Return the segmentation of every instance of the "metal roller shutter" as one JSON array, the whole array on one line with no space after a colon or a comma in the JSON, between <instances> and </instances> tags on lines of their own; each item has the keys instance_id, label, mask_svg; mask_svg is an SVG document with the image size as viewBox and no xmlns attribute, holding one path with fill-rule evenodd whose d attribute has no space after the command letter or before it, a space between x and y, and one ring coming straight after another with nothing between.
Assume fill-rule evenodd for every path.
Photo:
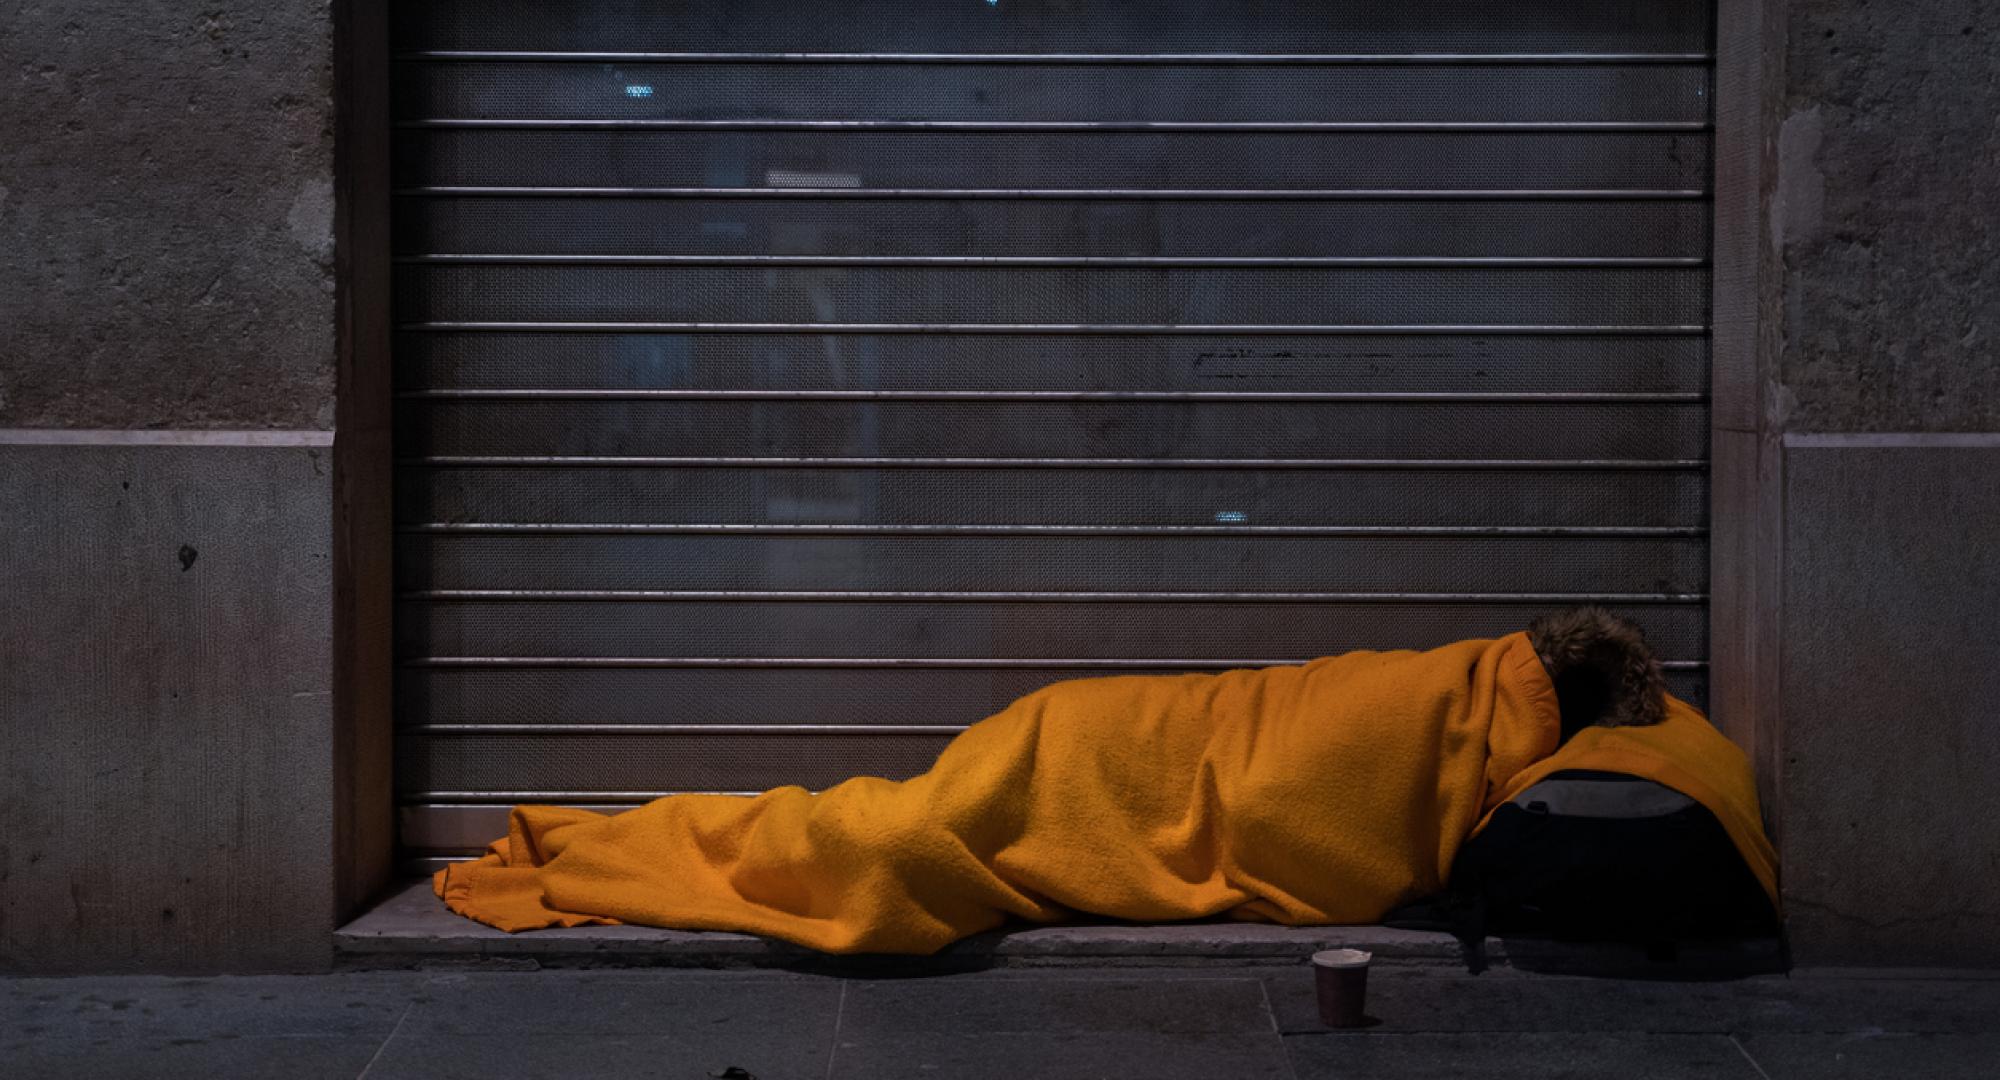
<instances>
[{"instance_id":1,"label":"metal roller shutter","mask_svg":"<svg viewBox=\"0 0 2000 1080\"><path fill-rule=\"evenodd\" d=\"M1048 681L1105 672L1204 670L1509 632L1548 607L1590 599L1630 612L1649 628L1680 695L1705 700L1711 8L1707 3L1435 0L1087 5L1068 0L903 0L865 4L456 1L396 6L398 779L406 853L419 861L462 855L499 832L514 800L620 806L673 790L741 791L920 771L955 730Z\"/></svg>"}]
</instances>

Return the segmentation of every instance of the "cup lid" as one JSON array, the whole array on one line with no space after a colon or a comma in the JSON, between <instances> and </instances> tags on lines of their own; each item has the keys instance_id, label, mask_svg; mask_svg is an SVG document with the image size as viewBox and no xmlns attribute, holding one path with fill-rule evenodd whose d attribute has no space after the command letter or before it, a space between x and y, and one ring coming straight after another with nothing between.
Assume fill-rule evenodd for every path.
<instances>
[{"instance_id":1,"label":"cup lid","mask_svg":"<svg viewBox=\"0 0 2000 1080\"><path fill-rule=\"evenodd\" d=\"M1355 968L1369 966L1373 954L1367 951L1348 948L1317 951L1312 957L1312 963L1318 966L1336 968Z\"/></svg>"}]
</instances>

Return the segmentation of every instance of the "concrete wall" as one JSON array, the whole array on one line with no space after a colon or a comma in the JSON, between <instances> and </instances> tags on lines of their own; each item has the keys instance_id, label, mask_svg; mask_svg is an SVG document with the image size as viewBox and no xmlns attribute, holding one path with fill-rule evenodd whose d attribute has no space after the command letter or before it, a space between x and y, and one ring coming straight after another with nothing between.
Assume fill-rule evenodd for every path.
<instances>
[{"instance_id":1,"label":"concrete wall","mask_svg":"<svg viewBox=\"0 0 2000 1080\"><path fill-rule=\"evenodd\" d=\"M12 568L0 627L0 970L244 970L321 965L332 912L329 612L331 580L327 446L119 445L88 435L86 442L0 445L0 504L19 509L0 521L0 564Z\"/></svg>"},{"instance_id":2,"label":"concrete wall","mask_svg":"<svg viewBox=\"0 0 2000 1080\"><path fill-rule=\"evenodd\" d=\"M1795 435L1788 449L1784 696L1784 865L1790 924L1803 961L1930 965L2000 964L2000 676L1994 636L2000 625L2000 438L1983 446L1873 445Z\"/></svg>"},{"instance_id":3,"label":"concrete wall","mask_svg":"<svg viewBox=\"0 0 2000 1080\"><path fill-rule=\"evenodd\" d=\"M178 6L71 0L7 5L0 34L0 507L0 563L8 574L0 601L0 971L288 969L325 966L334 907L332 459L336 349L332 12L324 1Z\"/></svg>"},{"instance_id":4,"label":"concrete wall","mask_svg":"<svg viewBox=\"0 0 2000 1080\"><path fill-rule=\"evenodd\" d=\"M1784 111L1778 135L1780 211L1773 226L1786 263L1783 376L1788 431L2000 432L2000 217L1991 196L2000 175L2000 61L1995 60L2000 9L1972 0L1905 0L1898 2L1794 2L1790 21Z\"/></svg>"},{"instance_id":5,"label":"concrete wall","mask_svg":"<svg viewBox=\"0 0 2000 1080\"><path fill-rule=\"evenodd\" d=\"M1853 1L1791 0L1785 31L1770 229L1782 260L1780 333L1766 422L1783 449L1783 564L1780 609L1781 752L1777 804L1791 932L1802 963L2000 964L2000 650L2000 296L2000 222L1992 197L2000 187L2000 9L1970 0Z\"/></svg>"},{"instance_id":6,"label":"concrete wall","mask_svg":"<svg viewBox=\"0 0 2000 1080\"><path fill-rule=\"evenodd\" d=\"M0 277L0 425L93 428L332 428L334 396L332 24L327 3L296 0L272 4L139 5L85 0L10 5L0 48Z\"/></svg>"}]
</instances>

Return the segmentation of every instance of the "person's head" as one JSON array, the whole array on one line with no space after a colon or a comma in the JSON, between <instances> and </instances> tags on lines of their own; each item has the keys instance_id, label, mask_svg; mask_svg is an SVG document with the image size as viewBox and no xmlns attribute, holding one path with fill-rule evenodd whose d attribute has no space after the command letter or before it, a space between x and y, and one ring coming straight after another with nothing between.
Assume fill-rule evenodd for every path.
<instances>
[{"instance_id":1,"label":"person's head","mask_svg":"<svg viewBox=\"0 0 2000 1080\"><path fill-rule=\"evenodd\" d=\"M1562 715L1562 738L1566 740L1585 726L1639 726L1659 723L1665 716L1665 684L1661 667L1636 624L1599 607L1581 607L1540 616L1530 623L1527 633L1556 690Z\"/></svg>"}]
</instances>

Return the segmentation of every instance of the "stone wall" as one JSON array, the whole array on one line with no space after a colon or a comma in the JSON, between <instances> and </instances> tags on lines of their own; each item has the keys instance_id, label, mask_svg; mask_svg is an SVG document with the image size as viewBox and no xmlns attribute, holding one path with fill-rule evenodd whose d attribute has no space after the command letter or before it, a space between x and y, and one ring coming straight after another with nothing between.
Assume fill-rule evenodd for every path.
<instances>
[{"instance_id":1,"label":"stone wall","mask_svg":"<svg viewBox=\"0 0 2000 1080\"><path fill-rule=\"evenodd\" d=\"M0 265L0 427L331 429L334 417L333 46L329 6L322 2L182 6L79 2L10 4L0 47Z\"/></svg>"},{"instance_id":2,"label":"stone wall","mask_svg":"<svg viewBox=\"0 0 2000 1080\"><path fill-rule=\"evenodd\" d=\"M74 1L10 4L0 21L0 517L0 823L0 971L299 969L326 966L333 918L333 443L336 349L332 10L323 2L186 6Z\"/></svg>"},{"instance_id":3,"label":"stone wall","mask_svg":"<svg viewBox=\"0 0 2000 1080\"><path fill-rule=\"evenodd\" d=\"M0 564L10 568L7 601L0 605L0 923L0 971L237 971L323 967L334 910L331 861L332 789L328 612L331 593L328 446L185 441L120 443L117 433L49 432L54 443L26 443L19 433L0 447L0 505L17 509L0 522Z\"/></svg>"},{"instance_id":4,"label":"stone wall","mask_svg":"<svg viewBox=\"0 0 2000 1080\"><path fill-rule=\"evenodd\" d=\"M1902 965L2000 965L2000 670L1993 638L2000 625L2000 439L1958 448L1925 441L1860 443L1795 435L1788 445L1783 756L1782 854L1789 923L1801 963Z\"/></svg>"},{"instance_id":5,"label":"stone wall","mask_svg":"<svg viewBox=\"0 0 2000 1080\"><path fill-rule=\"evenodd\" d=\"M1995 51L2000 9L1971 0L1845 1L1794 2L1790 22L1784 109L1778 139L1780 202L1772 225L1785 262L1783 379L1788 430L1815 432L1993 432L2000 424L2000 219L1992 199L2000 174L2000 64Z\"/></svg>"},{"instance_id":6,"label":"stone wall","mask_svg":"<svg viewBox=\"0 0 2000 1080\"><path fill-rule=\"evenodd\" d=\"M1804 963L2000 964L2000 677L1994 636L2000 629L2000 247L2000 52L2000 9L1969 0L1792 1L1788 14L1770 229L1783 263L1776 392L1766 419L1784 448L1780 800L1785 887L1795 949Z\"/></svg>"}]
</instances>

